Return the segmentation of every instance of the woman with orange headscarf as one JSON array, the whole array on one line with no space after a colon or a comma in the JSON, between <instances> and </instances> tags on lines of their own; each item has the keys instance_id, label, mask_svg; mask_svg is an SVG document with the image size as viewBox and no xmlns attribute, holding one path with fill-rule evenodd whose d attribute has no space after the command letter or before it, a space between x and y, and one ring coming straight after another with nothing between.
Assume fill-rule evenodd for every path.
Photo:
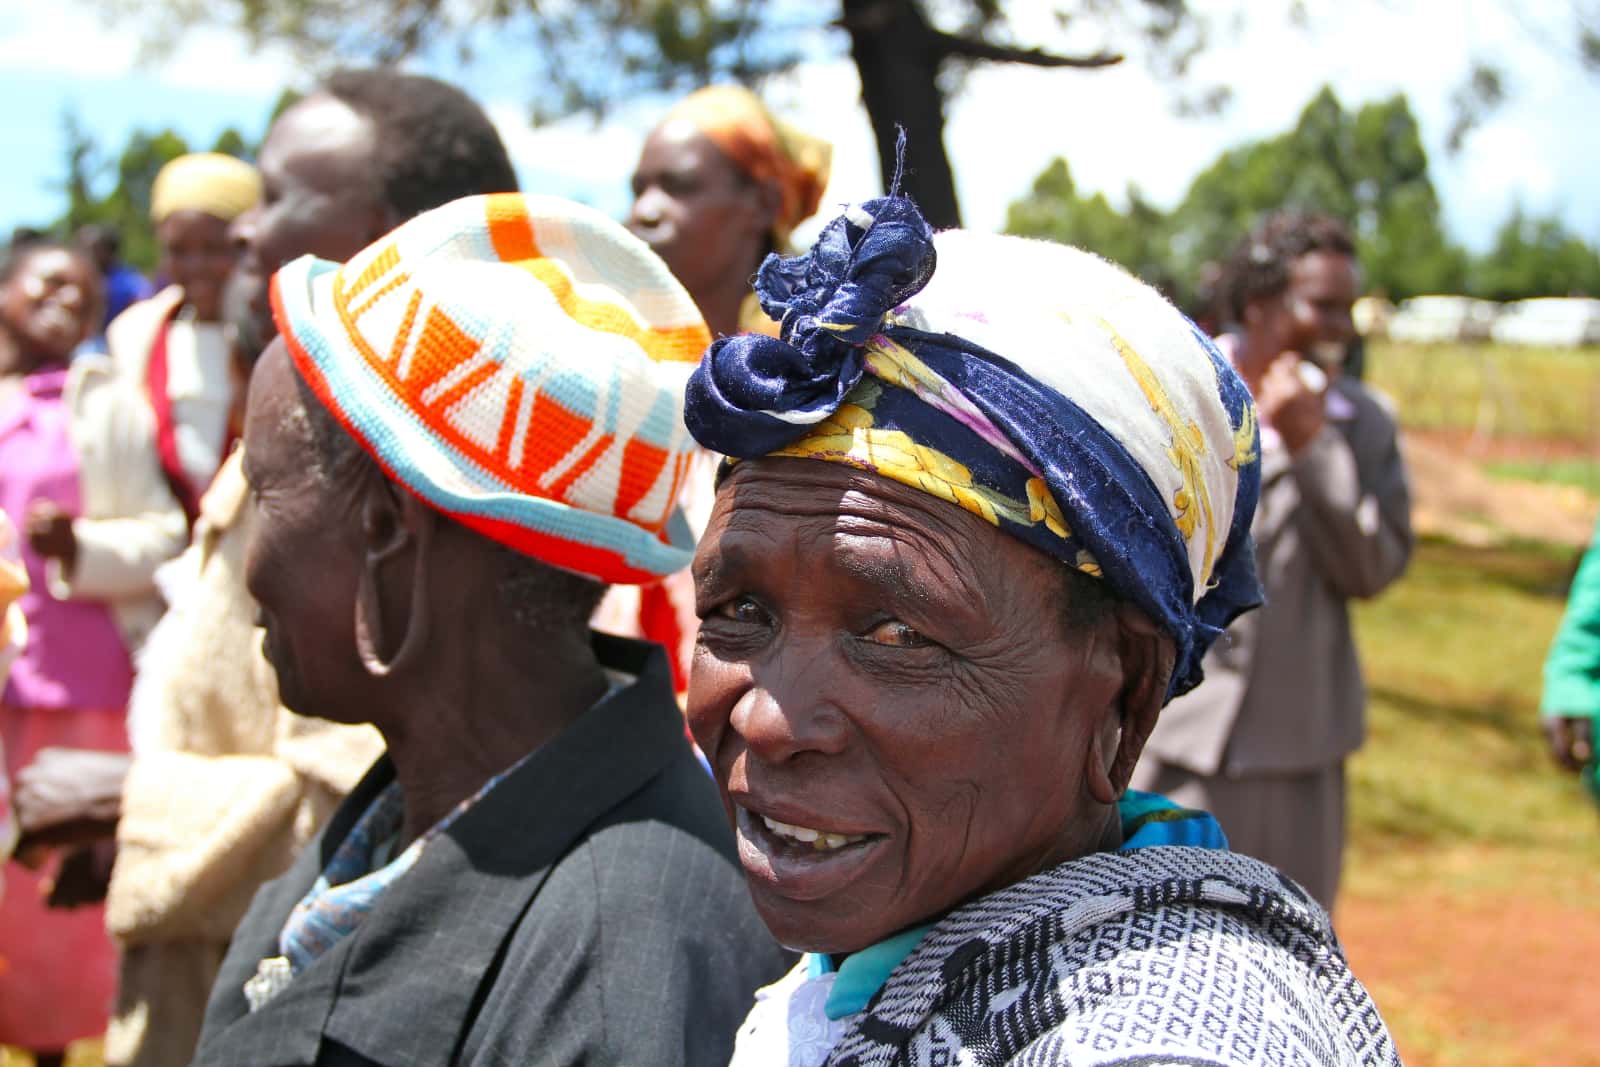
<instances>
[{"instance_id":1,"label":"woman with orange headscarf","mask_svg":"<svg viewBox=\"0 0 1600 1067\"><path fill-rule=\"evenodd\" d=\"M646 139L632 181L634 200L627 226L661 256L693 297L714 334L728 335L753 330L776 333L754 297L750 280L768 252L786 251L793 228L817 211L830 171L831 145L800 132L771 114L755 93L736 85L703 88L678 103Z\"/></svg>"},{"instance_id":2,"label":"woman with orange headscarf","mask_svg":"<svg viewBox=\"0 0 1600 1067\"><path fill-rule=\"evenodd\" d=\"M692 297L714 336L756 332L778 335L777 325L763 313L750 283L768 253L793 251L789 243L794 228L817 211L830 174L832 147L776 118L752 91L736 85L701 88L675 105L646 139L632 181L634 200L626 225L664 260ZM655 585L612 589L593 621L596 628L657 641L669 650L677 692L684 693L697 628L692 585L685 571ZM713 463L703 453L696 459L680 501L691 526L698 534L710 509Z\"/></svg>"}]
</instances>

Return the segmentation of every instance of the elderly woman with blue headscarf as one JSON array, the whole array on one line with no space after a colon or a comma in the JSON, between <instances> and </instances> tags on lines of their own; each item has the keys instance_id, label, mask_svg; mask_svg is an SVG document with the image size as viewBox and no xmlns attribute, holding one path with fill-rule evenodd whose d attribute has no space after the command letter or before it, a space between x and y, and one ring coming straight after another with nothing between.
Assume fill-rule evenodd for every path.
<instances>
[{"instance_id":1,"label":"elderly woman with blue headscarf","mask_svg":"<svg viewBox=\"0 0 1600 1067\"><path fill-rule=\"evenodd\" d=\"M1062 246L960 232L933 235L910 201L892 196L849 209L804 257L766 260L756 287L783 336L718 340L691 379L685 420L701 444L727 455L710 524L693 563L701 628L688 698L691 728L715 770L757 910L780 941L808 954L784 980L761 991L738 1037L735 1065L1397 1063L1394 1047L1371 999L1349 970L1325 913L1304 891L1263 863L1230 852L1211 817L1124 788L1162 705L1199 681L1201 656L1231 619L1260 601L1248 531L1259 484L1256 420L1247 390L1205 337L1151 289L1096 257Z\"/></svg>"}]
</instances>

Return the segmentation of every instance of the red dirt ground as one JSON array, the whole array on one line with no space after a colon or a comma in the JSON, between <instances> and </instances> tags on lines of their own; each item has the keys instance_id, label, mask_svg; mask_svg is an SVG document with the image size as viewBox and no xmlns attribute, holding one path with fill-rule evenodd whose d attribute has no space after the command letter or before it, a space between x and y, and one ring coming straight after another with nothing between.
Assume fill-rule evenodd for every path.
<instances>
[{"instance_id":1,"label":"red dirt ground","mask_svg":"<svg viewBox=\"0 0 1600 1067\"><path fill-rule=\"evenodd\" d=\"M1460 443L1450 441L1447 435L1406 433L1403 441L1413 495L1413 521L1419 533L1440 534L1470 545L1494 544L1510 535L1581 547L1587 544L1595 526L1595 500L1574 487L1494 480L1480 471L1475 460L1466 456Z\"/></svg>"},{"instance_id":2,"label":"red dirt ground","mask_svg":"<svg viewBox=\"0 0 1600 1067\"><path fill-rule=\"evenodd\" d=\"M1469 898L1439 896L1381 900L1348 896L1340 901L1336 925L1354 971L1369 988L1400 1038L1400 1053L1408 1067L1600 1065L1600 910L1574 907L1532 897L1476 894Z\"/></svg>"}]
</instances>

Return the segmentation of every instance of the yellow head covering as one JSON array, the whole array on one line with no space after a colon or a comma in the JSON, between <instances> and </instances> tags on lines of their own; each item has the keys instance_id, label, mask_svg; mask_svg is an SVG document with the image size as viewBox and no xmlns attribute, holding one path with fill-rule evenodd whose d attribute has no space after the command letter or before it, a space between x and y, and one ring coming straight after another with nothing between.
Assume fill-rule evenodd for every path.
<instances>
[{"instance_id":1,"label":"yellow head covering","mask_svg":"<svg viewBox=\"0 0 1600 1067\"><path fill-rule=\"evenodd\" d=\"M802 132L772 115L754 92L737 85L719 85L698 90L679 102L668 114L667 120L684 119L694 124L750 177L757 181L775 180L783 199L771 233L775 244L783 248L794 228L817 211L830 174L832 145Z\"/></svg>"},{"instance_id":2,"label":"yellow head covering","mask_svg":"<svg viewBox=\"0 0 1600 1067\"><path fill-rule=\"evenodd\" d=\"M262 190L261 178L255 167L234 157L217 153L194 153L175 158L163 167L153 183L151 194L151 218L157 225L178 211L197 210L229 222L258 203Z\"/></svg>"}]
</instances>

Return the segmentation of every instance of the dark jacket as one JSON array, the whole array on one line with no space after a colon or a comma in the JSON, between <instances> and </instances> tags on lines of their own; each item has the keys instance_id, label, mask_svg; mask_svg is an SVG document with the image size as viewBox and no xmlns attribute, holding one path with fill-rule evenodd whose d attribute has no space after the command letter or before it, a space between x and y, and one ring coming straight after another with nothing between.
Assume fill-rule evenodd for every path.
<instances>
[{"instance_id":1,"label":"dark jacket","mask_svg":"<svg viewBox=\"0 0 1600 1067\"><path fill-rule=\"evenodd\" d=\"M611 694L519 767L428 845L414 868L389 887L357 929L307 968L259 1012L250 1013L241 989L264 957L276 956L278 932L353 824L395 773L387 757L380 759L289 873L261 890L236 933L211 996L196 1063L211 1066L522 1064L727 1064L735 1031L752 1003L754 989L781 977L787 962L753 911L717 792L684 737L664 655L653 646L596 635L602 663L638 676L637 683Z\"/></svg>"}]
</instances>

